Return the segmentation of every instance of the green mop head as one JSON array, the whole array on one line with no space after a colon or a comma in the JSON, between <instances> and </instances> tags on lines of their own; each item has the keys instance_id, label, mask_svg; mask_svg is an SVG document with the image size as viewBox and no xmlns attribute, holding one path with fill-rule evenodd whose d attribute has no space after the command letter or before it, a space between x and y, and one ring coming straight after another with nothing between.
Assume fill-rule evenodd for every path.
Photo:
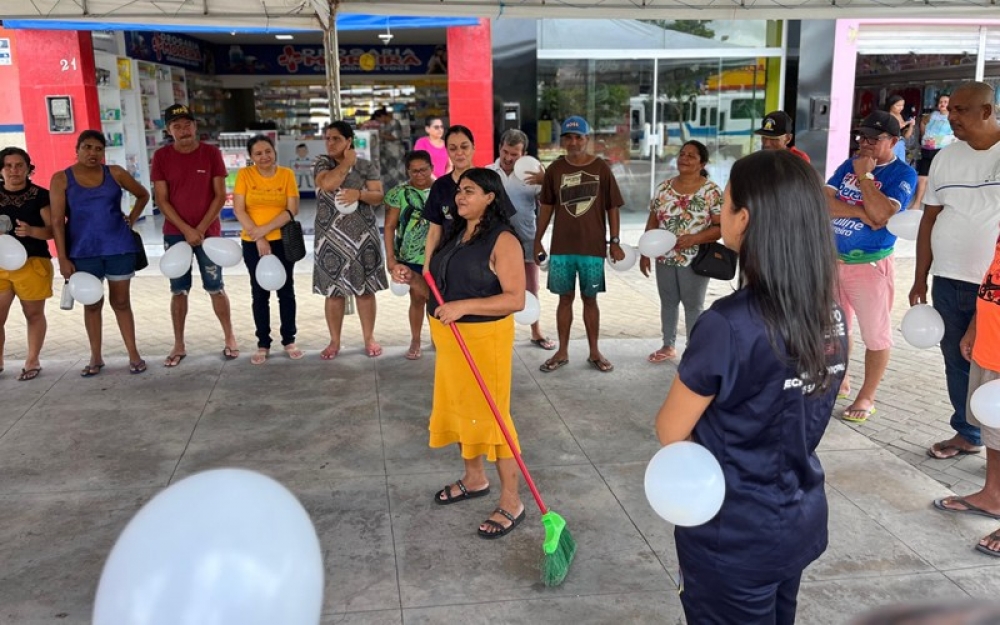
<instances>
[{"instance_id":1,"label":"green mop head","mask_svg":"<svg viewBox=\"0 0 1000 625\"><path fill-rule=\"evenodd\" d=\"M543 546L544 560L542 567L542 581L547 586L555 586L561 584L567 575L576 551L576 544L570 532L566 527L566 521L559 515L552 510L542 516L542 522L546 532L546 538Z\"/></svg>"}]
</instances>

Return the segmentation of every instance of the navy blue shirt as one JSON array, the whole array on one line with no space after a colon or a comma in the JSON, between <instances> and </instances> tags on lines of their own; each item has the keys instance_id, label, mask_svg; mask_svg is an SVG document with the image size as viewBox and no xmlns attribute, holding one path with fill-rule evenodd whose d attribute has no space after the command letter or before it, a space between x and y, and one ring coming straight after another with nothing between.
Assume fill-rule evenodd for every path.
<instances>
[{"instance_id":1,"label":"navy blue shirt","mask_svg":"<svg viewBox=\"0 0 1000 625\"><path fill-rule=\"evenodd\" d=\"M708 449L718 460L724 472L726 487L725 499L719 514L703 526L674 529L678 552L726 572L766 578L796 574L826 549L828 513L823 471L815 450L828 425L839 384L845 373L846 333L839 309L835 314L839 323L829 347L828 366L836 376L825 393L807 396L808 385L789 364L781 336L770 337L751 290L743 289L714 303L696 322L677 375L696 394L715 397L693 430L694 440Z\"/></svg>"},{"instance_id":2,"label":"navy blue shirt","mask_svg":"<svg viewBox=\"0 0 1000 625\"><path fill-rule=\"evenodd\" d=\"M435 180L431 187L424 207L423 216L430 222L441 226L445 225L445 220L452 220L455 209L455 197L459 186L450 173L444 176Z\"/></svg>"}]
</instances>

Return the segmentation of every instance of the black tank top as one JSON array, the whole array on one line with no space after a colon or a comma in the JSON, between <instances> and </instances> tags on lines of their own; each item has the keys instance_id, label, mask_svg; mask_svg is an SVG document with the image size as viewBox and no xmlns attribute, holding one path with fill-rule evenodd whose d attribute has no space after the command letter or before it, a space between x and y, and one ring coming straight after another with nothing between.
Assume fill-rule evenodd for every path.
<instances>
[{"instance_id":1,"label":"black tank top","mask_svg":"<svg viewBox=\"0 0 1000 625\"><path fill-rule=\"evenodd\" d=\"M463 242L461 235L455 237L432 256L429 270L441 292L445 302L494 296L503 292L499 279L490 266L490 259L498 237L504 232L513 232L510 226L498 223L489 231L469 242ZM460 320L461 323L470 323L496 321L505 316L464 315ZM432 296L427 305L428 314L433 315L437 307L437 302Z\"/></svg>"}]
</instances>

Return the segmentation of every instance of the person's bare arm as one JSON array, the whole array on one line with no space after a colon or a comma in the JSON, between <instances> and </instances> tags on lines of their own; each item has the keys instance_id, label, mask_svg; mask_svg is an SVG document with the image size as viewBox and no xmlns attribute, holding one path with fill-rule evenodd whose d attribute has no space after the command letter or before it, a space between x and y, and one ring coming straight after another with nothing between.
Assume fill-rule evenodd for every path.
<instances>
[{"instance_id":1,"label":"person's bare arm","mask_svg":"<svg viewBox=\"0 0 1000 625\"><path fill-rule=\"evenodd\" d=\"M868 157L857 157L853 162L859 188L862 194L863 202L863 209L867 216L869 225L874 228L882 228L895 213L899 212L900 207L899 203L891 199L881 191L874 180L867 178L866 174L872 172L876 165L875 159Z\"/></svg>"},{"instance_id":2,"label":"person's bare arm","mask_svg":"<svg viewBox=\"0 0 1000 625\"><path fill-rule=\"evenodd\" d=\"M690 439L693 429L713 400L715 396L701 396L694 392L682 382L679 376L675 376L666 399L659 411L656 420L656 429L658 438L661 444L665 445Z\"/></svg>"},{"instance_id":3,"label":"person's bare arm","mask_svg":"<svg viewBox=\"0 0 1000 625\"><path fill-rule=\"evenodd\" d=\"M442 225L437 224L430 222L426 239L425 248L425 260L424 264L425 272L430 268L430 260L440 241L443 229Z\"/></svg>"},{"instance_id":4,"label":"person's bare arm","mask_svg":"<svg viewBox=\"0 0 1000 625\"><path fill-rule=\"evenodd\" d=\"M16 220L15 227L15 234L21 237L29 237L41 240L53 239L53 232L51 218L51 209L48 205L39 209L39 213L43 221L43 226L32 226L20 220Z\"/></svg>"},{"instance_id":5,"label":"person's bare arm","mask_svg":"<svg viewBox=\"0 0 1000 625\"><path fill-rule=\"evenodd\" d=\"M134 226L136 221L142 213L150 198L150 192L130 174L120 166L111 166L110 170L115 181L126 191L132 194L136 199L134 204L127 218L130 227Z\"/></svg>"},{"instance_id":6,"label":"person's bare arm","mask_svg":"<svg viewBox=\"0 0 1000 625\"><path fill-rule=\"evenodd\" d=\"M216 176L212 178L212 182L214 197L202 219L197 226L197 230L203 237L212 224L218 219L226 200L225 176Z\"/></svg>"},{"instance_id":7,"label":"person's bare arm","mask_svg":"<svg viewBox=\"0 0 1000 625\"><path fill-rule=\"evenodd\" d=\"M943 210L943 206L925 205L923 211L917 238L914 282L909 294L909 301L911 306L920 303L927 303L927 280L933 260L933 253L931 243L932 232L938 216Z\"/></svg>"},{"instance_id":8,"label":"person's bare arm","mask_svg":"<svg viewBox=\"0 0 1000 625\"><path fill-rule=\"evenodd\" d=\"M829 187L823 188L827 199L827 206L829 214L831 218L856 218L861 220L870 225L867 214L862 207L852 205L837 199L835 190Z\"/></svg>"},{"instance_id":9,"label":"person's bare arm","mask_svg":"<svg viewBox=\"0 0 1000 625\"><path fill-rule=\"evenodd\" d=\"M607 219L611 239L620 237L620 206L607 211ZM625 255L621 247L620 243L609 243L609 252L613 260L620 261L624 259Z\"/></svg>"},{"instance_id":10,"label":"person's bare arm","mask_svg":"<svg viewBox=\"0 0 1000 625\"><path fill-rule=\"evenodd\" d=\"M66 236L66 199L67 177L64 171L58 171L52 177L50 183L50 211L52 221L51 225L58 258L60 272L67 281L75 271L75 267L68 257L68 244Z\"/></svg>"},{"instance_id":11,"label":"person's bare arm","mask_svg":"<svg viewBox=\"0 0 1000 625\"><path fill-rule=\"evenodd\" d=\"M314 185L317 190L321 189L328 192L335 192L340 188L353 166L355 165L357 158L356 150L352 147L345 151L343 159L332 169L322 171L315 175Z\"/></svg>"},{"instance_id":12,"label":"person's bare arm","mask_svg":"<svg viewBox=\"0 0 1000 625\"><path fill-rule=\"evenodd\" d=\"M394 253L394 246L396 230L398 228L401 209L387 204L385 206L384 231L384 237L386 260L386 266L389 271L393 270L397 264L397 260Z\"/></svg>"}]
</instances>

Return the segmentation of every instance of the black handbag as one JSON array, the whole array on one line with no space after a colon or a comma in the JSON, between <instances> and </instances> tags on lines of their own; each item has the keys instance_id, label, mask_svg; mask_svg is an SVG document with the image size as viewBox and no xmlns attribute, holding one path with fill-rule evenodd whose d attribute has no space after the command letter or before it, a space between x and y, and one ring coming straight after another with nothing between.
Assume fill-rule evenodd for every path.
<instances>
[{"instance_id":1,"label":"black handbag","mask_svg":"<svg viewBox=\"0 0 1000 625\"><path fill-rule=\"evenodd\" d=\"M692 270L699 275L721 280L730 280L735 276L738 258L737 254L720 243L714 242L699 245L699 250L691 264Z\"/></svg>"},{"instance_id":2,"label":"black handbag","mask_svg":"<svg viewBox=\"0 0 1000 625\"><path fill-rule=\"evenodd\" d=\"M131 233L136 247L135 271L139 271L148 267L148 260L141 235L132 229Z\"/></svg>"},{"instance_id":3,"label":"black handbag","mask_svg":"<svg viewBox=\"0 0 1000 625\"><path fill-rule=\"evenodd\" d=\"M306 255L306 250L303 231L301 223L295 220L294 216L291 211L287 211L291 220L280 228L281 239L283 246L285 259L289 262L293 263L303 259Z\"/></svg>"}]
</instances>

